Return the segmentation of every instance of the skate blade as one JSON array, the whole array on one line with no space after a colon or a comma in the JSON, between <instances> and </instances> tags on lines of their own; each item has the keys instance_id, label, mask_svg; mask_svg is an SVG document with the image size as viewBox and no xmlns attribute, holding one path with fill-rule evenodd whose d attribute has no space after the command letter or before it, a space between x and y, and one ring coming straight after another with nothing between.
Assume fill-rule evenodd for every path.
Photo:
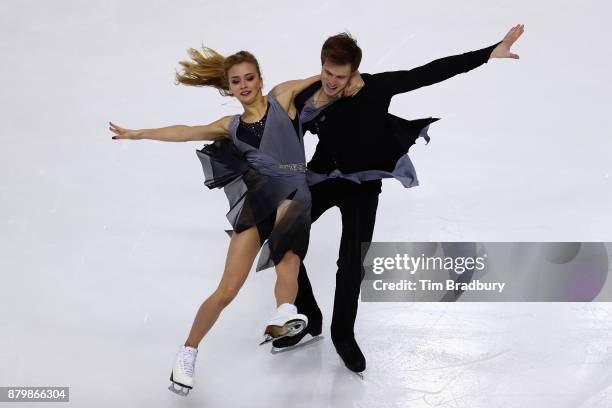
<instances>
[{"instance_id":1,"label":"skate blade","mask_svg":"<svg viewBox=\"0 0 612 408\"><path fill-rule=\"evenodd\" d=\"M259 342L259 346L266 344L275 340L275 338L267 334L264 336L264 340L260 343Z\"/></svg>"},{"instance_id":2,"label":"skate blade","mask_svg":"<svg viewBox=\"0 0 612 408\"><path fill-rule=\"evenodd\" d=\"M323 340L324 337L321 334L316 336L311 336L311 338L305 341L303 339L298 343L292 346L280 348L272 347L270 352L274 355L286 352L292 351L299 348L305 347Z\"/></svg>"},{"instance_id":3,"label":"skate blade","mask_svg":"<svg viewBox=\"0 0 612 408\"><path fill-rule=\"evenodd\" d=\"M170 391L176 394L184 397L188 396L190 389L182 387L180 388L176 388L176 385L178 384L172 383L171 384L168 388Z\"/></svg>"},{"instance_id":4,"label":"skate blade","mask_svg":"<svg viewBox=\"0 0 612 408\"><path fill-rule=\"evenodd\" d=\"M338 360L339 358L341 364L343 365L346 370L357 377L361 380L364 380L364 373L362 372L356 372L351 370L347 367L339 356L338 355Z\"/></svg>"},{"instance_id":5,"label":"skate blade","mask_svg":"<svg viewBox=\"0 0 612 408\"><path fill-rule=\"evenodd\" d=\"M174 381L173 377L173 373L172 371L170 378L171 385L167 388L174 393L181 396L186 397L191 389L191 387L185 385ZM177 386L181 388L176 388Z\"/></svg>"},{"instance_id":6,"label":"skate blade","mask_svg":"<svg viewBox=\"0 0 612 408\"><path fill-rule=\"evenodd\" d=\"M288 322L283 326L279 326L271 325L267 326L265 332L264 336L264 340L259 344L260 346L281 338L294 336L302 332L306 327L306 321L296 319Z\"/></svg>"}]
</instances>

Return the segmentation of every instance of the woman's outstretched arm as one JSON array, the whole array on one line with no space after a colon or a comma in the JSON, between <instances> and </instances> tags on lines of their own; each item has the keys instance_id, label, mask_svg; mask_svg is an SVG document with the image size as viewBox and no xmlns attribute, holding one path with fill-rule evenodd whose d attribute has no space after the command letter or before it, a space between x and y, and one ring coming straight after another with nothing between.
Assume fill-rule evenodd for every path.
<instances>
[{"instance_id":1,"label":"woman's outstretched arm","mask_svg":"<svg viewBox=\"0 0 612 408\"><path fill-rule=\"evenodd\" d=\"M176 125L160 128L132 130L123 128L111 122L109 128L115 135L111 139L126 139L135 140L146 139L173 142L180 142L204 140L212 141L219 140L229 137L228 128L232 116L227 116L207 125L192 126L180 125Z\"/></svg>"}]
</instances>

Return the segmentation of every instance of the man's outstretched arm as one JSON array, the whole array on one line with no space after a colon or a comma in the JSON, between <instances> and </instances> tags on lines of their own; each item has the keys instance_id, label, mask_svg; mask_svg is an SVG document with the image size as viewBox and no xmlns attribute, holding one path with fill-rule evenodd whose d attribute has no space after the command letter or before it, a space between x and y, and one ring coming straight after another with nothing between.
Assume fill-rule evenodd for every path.
<instances>
[{"instance_id":1,"label":"man's outstretched arm","mask_svg":"<svg viewBox=\"0 0 612 408\"><path fill-rule=\"evenodd\" d=\"M519 59L518 55L509 51L514 43L522 34L524 30L524 25L517 25L508 32L502 41L482 49L435 60L425 65L406 71L400 71L386 72L373 75L372 79L376 81L377 86L381 87L381 90L391 96L400 93L406 92L443 81L461 73L465 73L482 65L492 58L508 58Z\"/></svg>"}]
</instances>

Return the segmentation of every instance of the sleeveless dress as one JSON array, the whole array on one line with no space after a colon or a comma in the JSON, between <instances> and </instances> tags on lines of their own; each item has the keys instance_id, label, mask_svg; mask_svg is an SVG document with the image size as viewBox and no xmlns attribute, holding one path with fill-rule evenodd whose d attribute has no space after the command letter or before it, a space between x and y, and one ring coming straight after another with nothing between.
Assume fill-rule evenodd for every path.
<instances>
[{"instance_id":1,"label":"sleeveless dress","mask_svg":"<svg viewBox=\"0 0 612 408\"><path fill-rule=\"evenodd\" d=\"M268 93L267 97L269 105L259 149L237 138L237 131L240 121L240 115L235 115L230 122L229 129L230 139L213 142L196 151L203 168L205 179L204 184L209 188L224 188L230 207L227 217L232 227L229 233L240 232L263 223L276 213L278 208L283 204L283 210L278 212L276 221L261 249L256 270L259 271L277 265L287 251L292 250L303 260L307 252L311 221L310 217L311 197L306 178L306 162L301 128L297 135L293 124L287 113L272 95Z\"/></svg>"}]
</instances>

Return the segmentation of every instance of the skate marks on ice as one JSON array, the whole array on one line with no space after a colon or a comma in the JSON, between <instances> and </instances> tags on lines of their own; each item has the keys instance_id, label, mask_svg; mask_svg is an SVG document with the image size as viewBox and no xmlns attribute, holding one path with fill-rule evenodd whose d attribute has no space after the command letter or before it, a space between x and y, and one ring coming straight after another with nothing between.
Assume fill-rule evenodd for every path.
<instances>
[{"instance_id":1,"label":"skate marks on ice","mask_svg":"<svg viewBox=\"0 0 612 408\"><path fill-rule=\"evenodd\" d=\"M451 368L455 368L480 363L490 360L494 359L501 356L506 353L511 351L511 349L506 349L499 352L494 353L475 358L475 359L441 366L425 367L410 369L405 369L406 372L411 371L419 371L438 370L442 370Z\"/></svg>"},{"instance_id":2,"label":"skate marks on ice","mask_svg":"<svg viewBox=\"0 0 612 408\"><path fill-rule=\"evenodd\" d=\"M270 351L271 354L274 355L280 354L310 347L323 340L324 340L325 336L321 335L314 336L314 337L309 334L310 338L306 341L302 340L297 344L292 346L281 348L272 347ZM344 370L355 376L360 380L364 380L364 372L357 373L352 371L346 367L340 356L335 353L338 361L339 366Z\"/></svg>"},{"instance_id":3,"label":"skate marks on ice","mask_svg":"<svg viewBox=\"0 0 612 408\"><path fill-rule=\"evenodd\" d=\"M273 347L271 348L270 353L274 355L292 351L308 347L324 339L324 336L320 335L312 337L309 333L307 336L311 336L311 338L305 341L303 340L298 343L298 344L291 346L283 348L279 348Z\"/></svg>"},{"instance_id":4,"label":"skate marks on ice","mask_svg":"<svg viewBox=\"0 0 612 408\"><path fill-rule=\"evenodd\" d=\"M581 306L581 310L586 313L585 320L593 319L597 323L595 328L589 324L589 334L590 338L586 343L586 354L572 363L576 371L577 378L584 383L579 390L562 408L571 408L575 407L588 408L607 408L612 406L612 362L612 341L610 340L612 327L612 311L610 306L601 309L597 304L587 303ZM606 336L608 341L602 341Z\"/></svg>"},{"instance_id":5,"label":"skate marks on ice","mask_svg":"<svg viewBox=\"0 0 612 408\"><path fill-rule=\"evenodd\" d=\"M364 352L368 360L368 387L363 399L357 402L365 406L383 401L382 406L396 406L406 404L414 408L436 406L483 408L539 406L602 408L612 405L612 306L601 304L499 304L462 306L434 304L362 307L360 317L364 328L378 326L379 335L362 338Z\"/></svg>"}]
</instances>

